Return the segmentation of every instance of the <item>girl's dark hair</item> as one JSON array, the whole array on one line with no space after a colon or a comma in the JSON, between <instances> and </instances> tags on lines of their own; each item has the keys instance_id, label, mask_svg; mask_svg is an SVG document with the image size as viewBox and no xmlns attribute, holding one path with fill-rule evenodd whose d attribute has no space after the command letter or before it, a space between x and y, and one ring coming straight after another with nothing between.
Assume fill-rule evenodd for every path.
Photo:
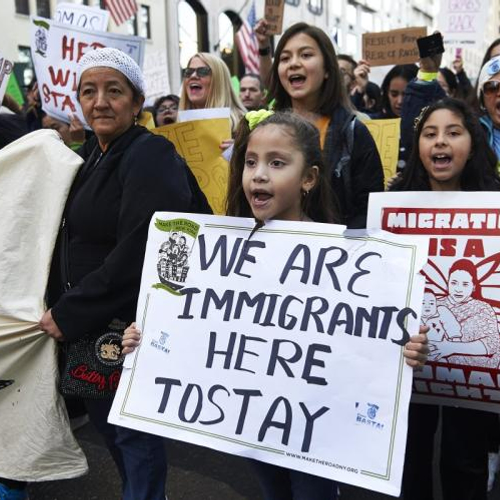
<instances>
[{"instance_id":1,"label":"girl's dark hair","mask_svg":"<svg viewBox=\"0 0 500 500\"><path fill-rule=\"evenodd\" d=\"M349 110L353 110L351 102L341 76L334 47L332 42L327 34L321 29L303 22L300 22L293 25L286 30L281 37L277 45L270 75L269 98L270 101L275 100L274 106L276 110L280 111L291 108L291 100L280 81L278 73L278 68L281 55L285 46L291 38L301 33L306 34L316 41L321 51L324 61L324 69L328 76L324 81L320 93L320 97L316 109L308 110L312 112L327 116L331 115L337 106L342 106Z\"/></svg>"},{"instance_id":2,"label":"girl's dark hair","mask_svg":"<svg viewBox=\"0 0 500 500\"><path fill-rule=\"evenodd\" d=\"M445 98L434 103L423 110L417 122L413 138L413 145L411 155L399 181L395 182L391 189L401 191L420 191L431 190L428 174L424 167L420 158L419 145L419 139L425 124L433 112L444 109L450 111L462 119L464 125L471 137L471 156L467 161L460 179L461 189L465 191L482 191L487 190L496 191L500 190L500 179L497 172L497 158L487 142L485 133L476 116L471 109L465 102L451 98Z\"/></svg>"},{"instance_id":3,"label":"girl's dark hair","mask_svg":"<svg viewBox=\"0 0 500 500\"><path fill-rule=\"evenodd\" d=\"M226 211L227 215L243 217L254 217L245 195L243 188L242 181L246 152L250 136L256 130L271 125L279 125L284 131L292 136L294 144L300 149L304 157L305 167L317 166L319 170L317 183L303 199L303 212L314 221L328 223L338 222L339 218L334 196L327 179L320 146L320 136L316 127L298 115L289 110L275 113L261 122L251 132L246 118L241 120L236 132L233 152L230 163L230 171Z\"/></svg>"},{"instance_id":4,"label":"girl's dark hair","mask_svg":"<svg viewBox=\"0 0 500 500\"><path fill-rule=\"evenodd\" d=\"M381 86L382 98L382 108L388 118L394 118L397 116L392 111L389 99L389 89L391 82L394 78L400 77L409 82L417 76L418 68L415 64L407 64L403 65L396 65L385 76Z\"/></svg>"},{"instance_id":5,"label":"girl's dark hair","mask_svg":"<svg viewBox=\"0 0 500 500\"><path fill-rule=\"evenodd\" d=\"M446 82L449 88L450 92L450 97L457 97L458 87L458 83L457 79L455 75L449 68L443 67L444 68L439 68L439 73L442 75Z\"/></svg>"},{"instance_id":6,"label":"girl's dark hair","mask_svg":"<svg viewBox=\"0 0 500 500\"><path fill-rule=\"evenodd\" d=\"M372 113L380 112L381 108L382 99L381 90L379 86L373 82L369 81L365 89L365 93L369 99L374 101L373 106L366 110Z\"/></svg>"}]
</instances>

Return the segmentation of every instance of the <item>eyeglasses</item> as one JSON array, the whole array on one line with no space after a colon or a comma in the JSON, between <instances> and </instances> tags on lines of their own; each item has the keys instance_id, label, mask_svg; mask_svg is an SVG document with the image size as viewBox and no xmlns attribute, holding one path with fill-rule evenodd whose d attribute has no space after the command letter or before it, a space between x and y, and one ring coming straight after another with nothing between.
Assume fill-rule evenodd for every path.
<instances>
[{"instance_id":1,"label":"eyeglasses","mask_svg":"<svg viewBox=\"0 0 500 500\"><path fill-rule=\"evenodd\" d=\"M183 78L187 78L191 77L195 72L199 78L205 77L211 74L211 68L207 66L201 66L203 67L193 68L185 68L183 71Z\"/></svg>"},{"instance_id":2,"label":"eyeglasses","mask_svg":"<svg viewBox=\"0 0 500 500\"><path fill-rule=\"evenodd\" d=\"M171 106L161 106L157 109L157 113L162 113L170 111L178 111L178 107L177 105L173 105Z\"/></svg>"},{"instance_id":3,"label":"eyeglasses","mask_svg":"<svg viewBox=\"0 0 500 500\"><path fill-rule=\"evenodd\" d=\"M500 81L495 80L492 80L485 82L483 86L483 93L486 95L490 95L497 94L500 87Z\"/></svg>"}]
</instances>

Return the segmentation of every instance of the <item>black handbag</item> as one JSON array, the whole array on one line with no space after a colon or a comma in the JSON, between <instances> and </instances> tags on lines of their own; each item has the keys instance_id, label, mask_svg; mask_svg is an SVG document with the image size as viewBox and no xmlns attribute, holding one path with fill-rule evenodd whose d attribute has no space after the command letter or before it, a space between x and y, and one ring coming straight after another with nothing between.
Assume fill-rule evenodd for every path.
<instances>
[{"instance_id":1,"label":"black handbag","mask_svg":"<svg viewBox=\"0 0 500 500\"><path fill-rule=\"evenodd\" d=\"M75 341L63 344L63 367L60 379L60 392L67 397L78 397L91 399L112 398L116 391L120 378L123 361L122 349L121 345L123 330L119 331L110 329L103 333L95 335L87 335Z\"/></svg>"}]
</instances>

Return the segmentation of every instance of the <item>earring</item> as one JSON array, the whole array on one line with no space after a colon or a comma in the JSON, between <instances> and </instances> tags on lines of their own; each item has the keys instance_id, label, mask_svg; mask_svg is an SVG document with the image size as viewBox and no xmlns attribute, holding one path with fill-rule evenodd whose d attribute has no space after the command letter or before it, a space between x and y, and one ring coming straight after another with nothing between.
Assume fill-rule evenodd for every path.
<instances>
[{"instance_id":1,"label":"earring","mask_svg":"<svg viewBox=\"0 0 500 500\"><path fill-rule=\"evenodd\" d=\"M303 190L302 193L303 198L306 198L309 193L309 191L307 190Z\"/></svg>"}]
</instances>

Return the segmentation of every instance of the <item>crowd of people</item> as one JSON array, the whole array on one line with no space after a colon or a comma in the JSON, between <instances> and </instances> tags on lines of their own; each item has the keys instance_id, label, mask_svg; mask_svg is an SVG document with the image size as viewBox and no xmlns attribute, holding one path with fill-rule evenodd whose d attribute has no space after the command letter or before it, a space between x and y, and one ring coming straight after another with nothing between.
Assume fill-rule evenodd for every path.
<instances>
[{"instance_id":1,"label":"crowd of people","mask_svg":"<svg viewBox=\"0 0 500 500\"><path fill-rule=\"evenodd\" d=\"M35 81L29 88L25 108L20 110L8 97L4 103L13 113L0 115L1 147L27 133L40 128L56 129L65 143L85 160L74 182L64 208L64 217L52 262L47 293L47 311L40 320L40 329L59 342L63 357L81 338L105 330L112 319L122 324L124 355L139 345L141 334L134 322L149 221L155 211L211 213L211 209L189 168L168 140L141 127L141 116L149 110L158 128L176 122L178 110L229 107L232 135L220 144L221 151L231 148L226 215L252 217L259 221L272 219L346 224L350 228L366 228L368 195L384 190L384 175L377 147L363 120L402 118L398 172L388 185L395 191L500 191L498 160L500 156L500 38L490 45L474 87L469 80L459 57L450 69L441 67L441 55L421 59L418 65L397 65L388 72L380 87L370 80L370 64L336 52L330 37L322 29L303 23L294 24L282 34L273 53L267 23L262 19L255 27L260 49L260 74L245 74L240 81L239 96L233 88L229 70L221 58L204 52L192 56L183 72L181 95L166 95L144 110L145 88L141 71L134 61L116 49L101 49L89 52L79 62L76 93L90 133L74 115L68 124L43 113ZM441 482L444 500L485 500L496 470L488 468L488 453L498 453L499 423L493 414L476 410L448 407L442 409ZM121 476L124 500L164 500L167 472L162 438L106 423L113 396L100 400L84 394L79 398L94 425L103 436ZM402 491L406 500L432 500L433 496L434 437L440 413L438 406L411 404ZM334 500L342 486L331 480L254 461L252 465L265 500ZM424 366L429 350L426 334L428 327L423 325L403 349L408 364L415 368ZM0 500L26 499L26 483L0 477Z\"/></svg>"}]
</instances>

